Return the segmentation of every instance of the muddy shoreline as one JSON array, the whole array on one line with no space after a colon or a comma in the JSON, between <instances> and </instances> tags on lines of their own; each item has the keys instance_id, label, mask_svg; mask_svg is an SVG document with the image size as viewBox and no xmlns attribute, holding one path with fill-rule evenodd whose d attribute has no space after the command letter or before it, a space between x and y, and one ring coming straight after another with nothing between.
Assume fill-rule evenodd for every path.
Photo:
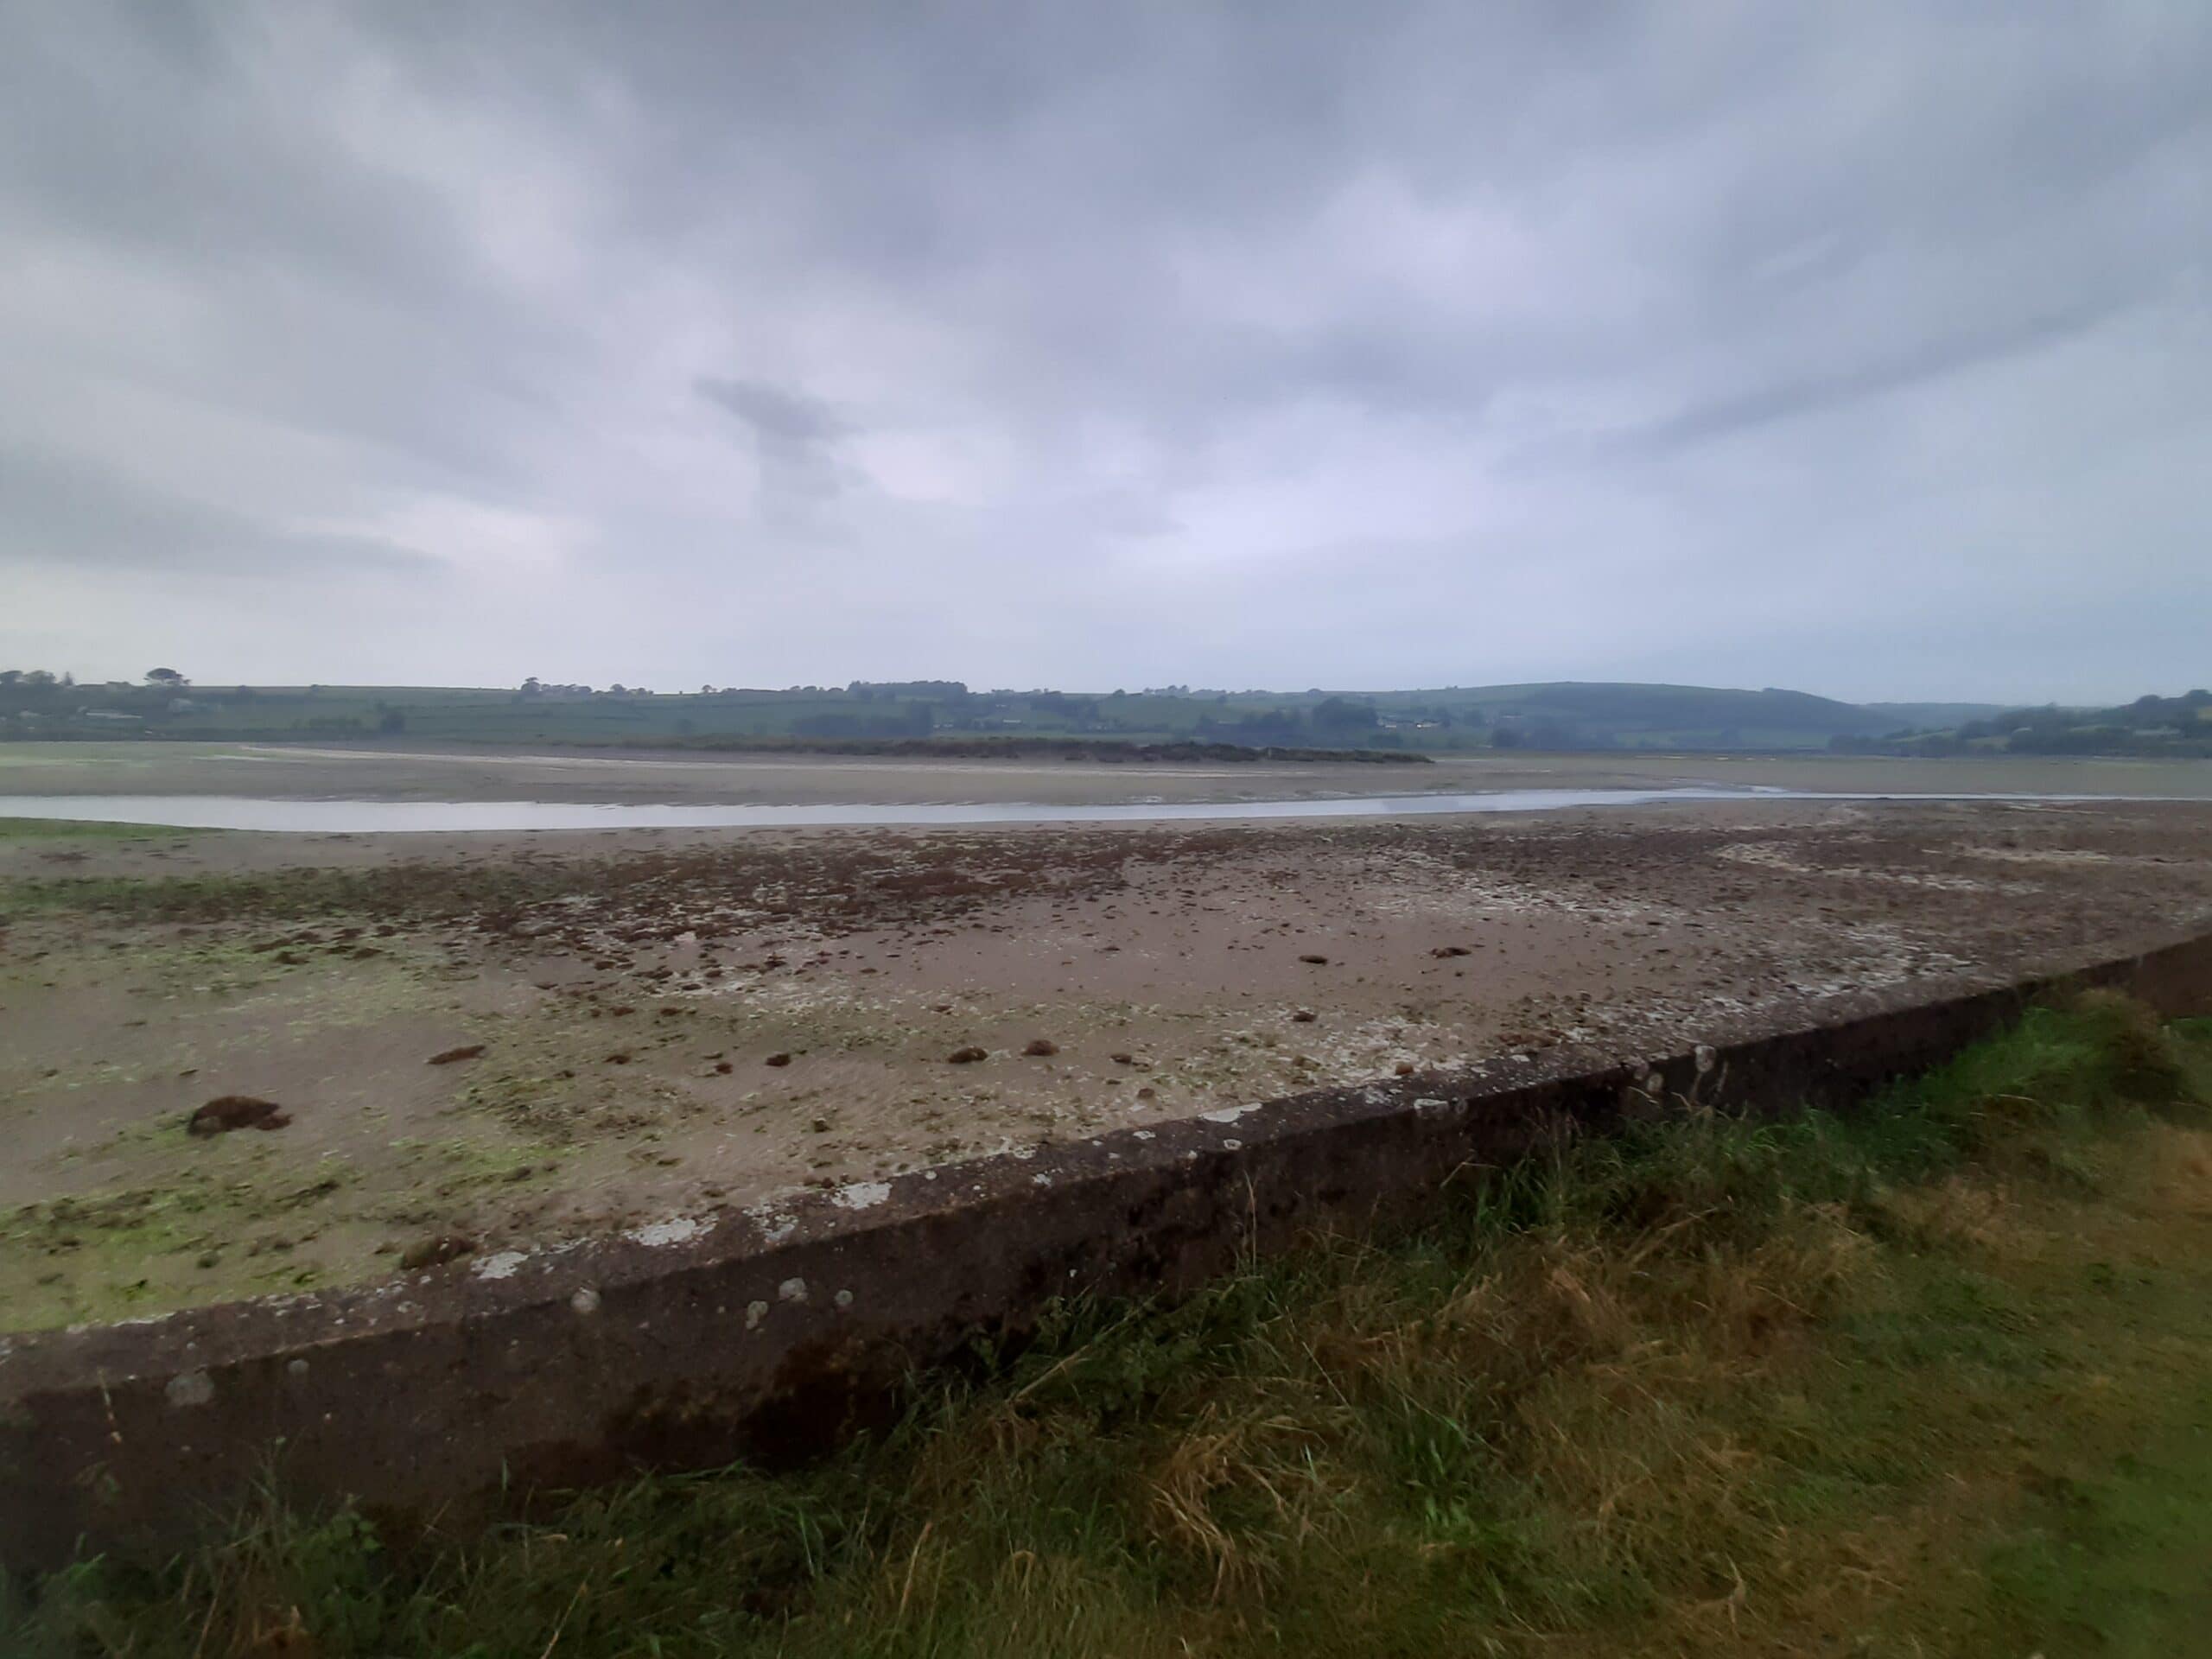
<instances>
[{"instance_id":1,"label":"muddy shoreline","mask_svg":"<svg viewBox=\"0 0 2212 1659\"><path fill-rule=\"evenodd\" d=\"M1786 1016L1817 1020L1900 988L1985 986L2212 921L2212 810L2192 804L1815 803L1757 799L1541 816L1297 825L371 837L214 835L5 843L0 949L0 1118L17 1154L0 1176L0 1305L17 1328L384 1277L428 1251L495 1252L1226 1109L1289 1093L1554 1047L1606 1058ZM194 1138L190 1115L229 1095L277 1103L286 1125Z\"/></svg>"},{"instance_id":2,"label":"muddy shoreline","mask_svg":"<svg viewBox=\"0 0 2212 1659\"><path fill-rule=\"evenodd\" d=\"M0 743L0 796L204 794L287 798L764 804L934 804L995 801L1075 805L1289 799L1549 788L1628 788L1705 784L1844 792L2083 794L2212 799L2212 763L2028 757L1931 760L1880 757L1509 753L1438 757L1433 766L1405 768L1265 762L1198 766L1030 760L962 761L652 753L613 757L587 751L520 753L470 748L313 748L276 744Z\"/></svg>"}]
</instances>

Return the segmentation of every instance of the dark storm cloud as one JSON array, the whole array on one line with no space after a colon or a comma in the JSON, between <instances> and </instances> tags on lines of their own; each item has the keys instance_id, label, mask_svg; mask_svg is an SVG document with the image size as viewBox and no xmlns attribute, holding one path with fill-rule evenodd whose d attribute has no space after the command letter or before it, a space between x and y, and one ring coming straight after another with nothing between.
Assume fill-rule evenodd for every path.
<instances>
[{"instance_id":1,"label":"dark storm cloud","mask_svg":"<svg viewBox=\"0 0 2212 1659\"><path fill-rule=\"evenodd\" d=\"M761 474L762 506L778 527L789 528L813 505L840 493L852 481L848 469L842 467L832 447L847 427L824 404L798 392L762 383L703 378L696 385L701 397L737 418L753 433Z\"/></svg>"},{"instance_id":2,"label":"dark storm cloud","mask_svg":"<svg viewBox=\"0 0 2212 1659\"><path fill-rule=\"evenodd\" d=\"M276 530L225 507L145 487L76 463L16 450L0 449L0 499L7 507L0 524L0 569L27 582L38 567L65 566L122 578L148 571L185 571L194 575L335 582L424 573L436 563L415 550L360 537L326 534L309 529Z\"/></svg>"},{"instance_id":3,"label":"dark storm cloud","mask_svg":"<svg viewBox=\"0 0 2212 1659\"><path fill-rule=\"evenodd\" d=\"M2111 695L2200 672L2167 629L2197 550L2212 421L2212 10L2186 0L2105 5L1775 7L1719 0L1506 3L763 6L576 0L335 5L0 3L0 510L10 582L94 672L194 630L197 571L289 570L282 636L331 656L316 677L804 680L946 672L982 682L1395 683L1599 675L1799 683L1848 694ZM348 562L380 571L391 620L322 621ZM2101 631L2055 656L2043 618L2096 614ZM1910 650L1883 594L1914 592Z\"/></svg>"},{"instance_id":4,"label":"dark storm cloud","mask_svg":"<svg viewBox=\"0 0 2212 1659\"><path fill-rule=\"evenodd\" d=\"M2082 307L2061 315L2037 317L1937 341L1896 360L1866 364L1847 372L1786 382L1709 402L1643 427L1605 436L1598 445L1600 453L1655 455L1791 419L1812 416L1913 387L1957 372L1992 364L2077 336L2113 314L2105 307Z\"/></svg>"},{"instance_id":5,"label":"dark storm cloud","mask_svg":"<svg viewBox=\"0 0 2212 1659\"><path fill-rule=\"evenodd\" d=\"M764 444L795 454L809 453L838 436L844 425L823 404L791 391L759 383L702 378L696 386L702 396L747 423Z\"/></svg>"}]
</instances>

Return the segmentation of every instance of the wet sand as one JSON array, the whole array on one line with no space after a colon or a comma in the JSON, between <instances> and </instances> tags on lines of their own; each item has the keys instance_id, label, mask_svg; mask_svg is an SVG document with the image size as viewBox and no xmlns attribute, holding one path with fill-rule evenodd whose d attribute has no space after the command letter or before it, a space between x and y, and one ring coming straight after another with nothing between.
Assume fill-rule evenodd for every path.
<instances>
[{"instance_id":1,"label":"wet sand","mask_svg":"<svg viewBox=\"0 0 2212 1659\"><path fill-rule=\"evenodd\" d=\"M1192 766L1030 760L983 761L884 760L817 756L609 755L585 751L531 753L477 750L337 748L140 742L0 745L0 797L48 794L205 795L398 800L831 804L1003 801L1074 805L1288 799L1538 788L1599 788L1710 784L1845 792L2100 794L2212 798L2212 763L2034 757L1926 760L1871 757L1488 753L1411 765L1243 763Z\"/></svg>"},{"instance_id":2,"label":"wet sand","mask_svg":"<svg viewBox=\"0 0 2212 1659\"><path fill-rule=\"evenodd\" d=\"M1725 1037L1745 1023L1836 1014L1894 987L1980 985L2212 926L2212 810L2198 804L1818 803L1757 799L1529 817L1198 827L342 836L212 835L0 842L0 877L16 878L0 944L0 1122L15 1155L0 1169L0 1322L21 1327L391 1274L411 1250L495 1250L916 1167L1497 1053L1563 1046L1611 1059ZM285 1127L193 1138L189 1114L226 1094L275 1101Z\"/></svg>"}]
</instances>

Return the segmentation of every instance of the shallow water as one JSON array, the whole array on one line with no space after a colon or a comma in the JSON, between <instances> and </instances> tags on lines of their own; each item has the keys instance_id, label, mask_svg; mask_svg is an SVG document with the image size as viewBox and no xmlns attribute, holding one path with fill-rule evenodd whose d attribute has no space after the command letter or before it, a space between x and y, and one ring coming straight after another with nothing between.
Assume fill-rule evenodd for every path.
<instances>
[{"instance_id":1,"label":"shallow water","mask_svg":"<svg viewBox=\"0 0 2212 1659\"><path fill-rule=\"evenodd\" d=\"M36 795L0 798L0 817L183 827L332 834L736 827L926 826L1310 819L1485 812L1539 812L1568 808L1753 798L1815 800L1934 799L2086 800L2139 798L2000 794L1923 795L1815 792L1760 787L1676 786L1643 789L1528 789L1482 792L1204 803L1140 802L1081 806L997 802L915 804L607 804L295 799L219 796Z\"/></svg>"}]
</instances>

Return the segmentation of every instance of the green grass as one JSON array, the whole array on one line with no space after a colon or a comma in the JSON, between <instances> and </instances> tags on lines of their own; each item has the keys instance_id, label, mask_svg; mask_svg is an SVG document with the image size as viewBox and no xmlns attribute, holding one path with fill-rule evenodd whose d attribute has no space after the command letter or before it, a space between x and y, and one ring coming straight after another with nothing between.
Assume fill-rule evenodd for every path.
<instances>
[{"instance_id":1,"label":"green grass","mask_svg":"<svg viewBox=\"0 0 2212 1659\"><path fill-rule=\"evenodd\" d=\"M0 815L0 842L21 841L127 840L196 835L210 832L185 827L6 817Z\"/></svg>"},{"instance_id":2,"label":"green grass","mask_svg":"<svg viewBox=\"0 0 2212 1659\"><path fill-rule=\"evenodd\" d=\"M1751 1122L1697 1113L1453 1193L1418 1228L1325 1241L1235 1274L1179 1305L1071 1303L1023 1351L918 1383L896 1427L795 1473L731 1469L575 1496L528 1521L442 1534L256 1503L195 1551L155 1567L93 1561L13 1592L0 1649L32 1655L803 1655L2164 1654L2188 1651L2205 1621L2212 1555L2212 1020L2161 1028L2132 1003L2099 995L2033 1013L2012 1033L1851 1114Z\"/></svg>"},{"instance_id":3,"label":"green grass","mask_svg":"<svg viewBox=\"0 0 2212 1659\"><path fill-rule=\"evenodd\" d=\"M1986 1570L1998 1606L1998 1628L2013 1631L2024 1653L2041 1639L2053 1650L2078 1650L2156 1659L2188 1650L2212 1619L2212 1388L2201 1377L2193 1395L2181 1390L2173 1411L2132 1444L2096 1446L2053 1458L2013 1526L1986 1551Z\"/></svg>"}]
</instances>

